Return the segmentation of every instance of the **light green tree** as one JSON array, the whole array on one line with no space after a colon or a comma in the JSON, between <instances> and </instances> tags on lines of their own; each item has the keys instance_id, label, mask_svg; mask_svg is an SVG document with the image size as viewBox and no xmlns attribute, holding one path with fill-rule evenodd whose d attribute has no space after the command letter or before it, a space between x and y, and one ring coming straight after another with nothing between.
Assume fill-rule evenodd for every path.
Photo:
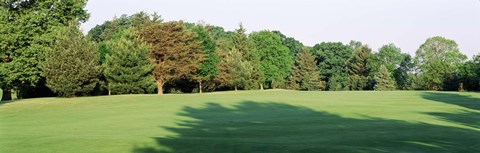
<instances>
[{"instance_id":1,"label":"light green tree","mask_svg":"<svg viewBox=\"0 0 480 153\"><path fill-rule=\"evenodd\" d=\"M438 36L427 39L425 43L421 45L419 49L416 52L416 56L414 60L415 64L423 75L425 82L426 80L427 89L439 90L443 90L444 87L443 84L446 80L446 78L449 78L457 72L458 68L467 58L465 55L461 54L455 41L447 39Z\"/></svg>"},{"instance_id":2,"label":"light green tree","mask_svg":"<svg viewBox=\"0 0 480 153\"><path fill-rule=\"evenodd\" d=\"M61 96L68 97L72 97L86 95L96 87L99 81L98 77L103 70L99 64L99 57L95 50L96 47L94 43L88 40L84 37L82 32L78 28L78 24L73 23L67 27L60 28L57 33L51 50L47 51L45 55L45 62L43 62L42 67L44 71L46 79L46 85L53 91Z\"/></svg>"},{"instance_id":3,"label":"light green tree","mask_svg":"<svg viewBox=\"0 0 480 153\"><path fill-rule=\"evenodd\" d=\"M258 55L260 59L260 63L261 69L264 75L264 83L268 83L269 87L274 88L280 86L288 76L290 72L291 68L293 64L293 60L289 50L287 47L283 46L279 36L273 32L267 31L261 31L259 32L255 32L250 35L250 37L254 43L257 50Z\"/></svg>"},{"instance_id":4,"label":"light green tree","mask_svg":"<svg viewBox=\"0 0 480 153\"><path fill-rule=\"evenodd\" d=\"M288 86L290 89L297 90L325 90L326 86L326 82L322 80L321 79L320 71L319 71L317 66L315 57L308 49L304 48L297 54L295 65L293 68L291 74L288 79Z\"/></svg>"},{"instance_id":5,"label":"light green tree","mask_svg":"<svg viewBox=\"0 0 480 153\"><path fill-rule=\"evenodd\" d=\"M148 58L148 46L139 39L133 28L131 28L120 32L119 37L106 42L108 53L105 58L105 63L103 64L104 70L104 74L108 82L108 88L111 93L116 94L141 94L153 92L155 85L155 81L150 74L154 66Z\"/></svg>"},{"instance_id":6,"label":"light green tree","mask_svg":"<svg viewBox=\"0 0 480 153\"><path fill-rule=\"evenodd\" d=\"M391 76L391 75L386 67L387 66L381 65L379 69L379 72L375 75L374 79L376 83L375 82L374 90L379 91L386 91L395 90L395 82Z\"/></svg>"}]
</instances>

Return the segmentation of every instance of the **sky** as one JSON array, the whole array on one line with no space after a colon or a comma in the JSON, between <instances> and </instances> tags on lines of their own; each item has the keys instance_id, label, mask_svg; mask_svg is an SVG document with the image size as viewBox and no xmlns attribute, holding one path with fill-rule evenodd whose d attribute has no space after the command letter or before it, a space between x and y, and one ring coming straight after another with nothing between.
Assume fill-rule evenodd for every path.
<instances>
[{"instance_id":1,"label":"sky","mask_svg":"<svg viewBox=\"0 0 480 153\"><path fill-rule=\"evenodd\" d=\"M90 19L81 26L82 30L86 32L95 26L122 14L131 14L142 11L150 13L156 12L160 14L165 21L182 20L195 23L202 22L213 25L221 26L230 31L236 29L241 22L249 32L263 30L278 30L289 37L293 37L306 45L311 46L321 42L340 42L347 43L351 40L356 40L368 45L375 51L385 44L393 43L404 52L414 55L415 51L429 38L435 36L442 36L446 38L455 40L458 44L461 52L470 57L480 53L480 0L288 0L159 0L89 0L86 7L90 15Z\"/></svg>"}]
</instances>

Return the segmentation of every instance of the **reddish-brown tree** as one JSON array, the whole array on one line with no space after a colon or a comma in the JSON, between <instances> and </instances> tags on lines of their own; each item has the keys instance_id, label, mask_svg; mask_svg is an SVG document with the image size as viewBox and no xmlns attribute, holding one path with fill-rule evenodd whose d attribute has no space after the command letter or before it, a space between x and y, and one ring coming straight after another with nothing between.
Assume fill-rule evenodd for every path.
<instances>
[{"instance_id":1,"label":"reddish-brown tree","mask_svg":"<svg viewBox=\"0 0 480 153\"><path fill-rule=\"evenodd\" d=\"M155 78L158 86L158 93L159 95L163 94L163 87L166 83L176 79L187 78L192 74L197 71L199 67L200 55L197 50L198 43L194 41L195 34L192 32L185 29L183 22L173 21L175 22L159 23L155 23L144 26L139 30L139 34L144 41L150 46L150 52L149 57L151 58L155 65L153 72Z\"/></svg>"}]
</instances>

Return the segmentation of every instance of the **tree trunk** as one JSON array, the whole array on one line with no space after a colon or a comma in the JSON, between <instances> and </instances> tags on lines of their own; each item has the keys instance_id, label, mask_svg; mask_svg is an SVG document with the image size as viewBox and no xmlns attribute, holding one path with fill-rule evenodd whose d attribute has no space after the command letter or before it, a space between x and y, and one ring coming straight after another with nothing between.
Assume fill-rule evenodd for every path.
<instances>
[{"instance_id":1,"label":"tree trunk","mask_svg":"<svg viewBox=\"0 0 480 153\"><path fill-rule=\"evenodd\" d=\"M164 82L161 80L157 80L158 94L159 95L163 95L163 88Z\"/></svg>"},{"instance_id":2,"label":"tree trunk","mask_svg":"<svg viewBox=\"0 0 480 153\"><path fill-rule=\"evenodd\" d=\"M110 97L111 93L111 90L109 88L108 90L108 94Z\"/></svg>"},{"instance_id":3,"label":"tree trunk","mask_svg":"<svg viewBox=\"0 0 480 153\"><path fill-rule=\"evenodd\" d=\"M260 84L260 90L264 90L263 84L264 83Z\"/></svg>"},{"instance_id":4,"label":"tree trunk","mask_svg":"<svg viewBox=\"0 0 480 153\"><path fill-rule=\"evenodd\" d=\"M12 94L10 89L3 89L2 88L3 92L2 96L1 101L7 101L12 100L12 98L11 94Z\"/></svg>"},{"instance_id":5,"label":"tree trunk","mask_svg":"<svg viewBox=\"0 0 480 153\"><path fill-rule=\"evenodd\" d=\"M275 89L274 81L272 79L271 84L272 89Z\"/></svg>"},{"instance_id":6,"label":"tree trunk","mask_svg":"<svg viewBox=\"0 0 480 153\"><path fill-rule=\"evenodd\" d=\"M201 95L202 91L202 81L199 81L199 92Z\"/></svg>"},{"instance_id":7,"label":"tree trunk","mask_svg":"<svg viewBox=\"0 0 480 153\"><path fill-rule=\"evenodd\" d=\"M235 91L239 91L238 90L237 86L233 87L235 88Z\"/></svg>"}]
</instances>

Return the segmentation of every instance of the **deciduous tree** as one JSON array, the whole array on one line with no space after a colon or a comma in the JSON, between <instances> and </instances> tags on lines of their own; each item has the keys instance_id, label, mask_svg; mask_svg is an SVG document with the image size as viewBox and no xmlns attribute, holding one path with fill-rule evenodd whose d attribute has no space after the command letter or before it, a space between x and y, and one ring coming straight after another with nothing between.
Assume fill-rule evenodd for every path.
<instances>
[{"instance_id":1,"label":"deciduous tree","mask_svg":"<svg viewBox=\"0 0 480 153\"><path fill-rule=\"evenodd\" d=\"M261 69L264 75L264 83L267 83L272 89L282 84L289 74L293 63L293 60L289 50L287 47L283 46L279 36L269 31L262 31L258 32L253 32L250 36L255 45L258 54L260 58L260 63Z\"/></svg>"},{"instance_id":2,"label":"deciduous tree","mask_svg":"<svg viewBox=\"0 0 480 153\"><path fill-rule=\"evenodd\" d=\"M465 55L461 54L455 41L447 39L438 36L427 39L425 43L421 45L419 49L416 52L415 63L423 74L425 74L421 76L425 77L426 84L428 89L438 90L442 90L444 88L443 83L447 81L446 78L450 78L455 74L459 67L467 58Z\"/></svg>"}]
</instances>

